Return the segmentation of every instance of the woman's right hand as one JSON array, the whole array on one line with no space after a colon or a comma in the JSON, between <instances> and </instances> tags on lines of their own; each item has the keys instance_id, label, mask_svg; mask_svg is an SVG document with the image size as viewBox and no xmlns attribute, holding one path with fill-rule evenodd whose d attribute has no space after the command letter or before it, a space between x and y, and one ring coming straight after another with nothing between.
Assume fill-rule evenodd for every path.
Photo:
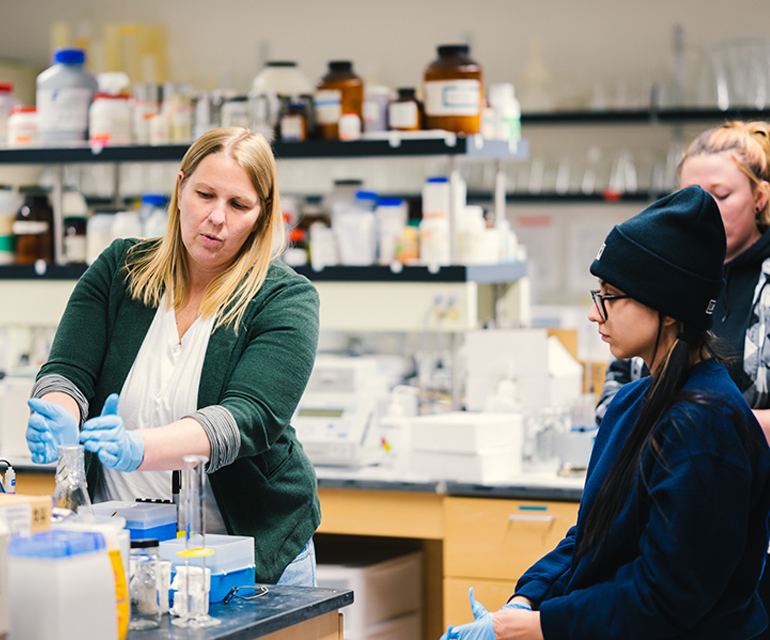
<instances>
[{"instance_id":1,"label":"woman's right hand","mask_svg":"<svg viewBox=\"0 0 770 640\"><path fill-rule=\"evenodd\" d=\"M44 464L55 462L58 458L57 447L61 445L76 445L79 441L79 435L78 424L74 416L58 404L37 398L29 398L28 405L33 412L30 416L26 433L26 440L31 453L33 463Z\"/></svg>"}]
</instances>

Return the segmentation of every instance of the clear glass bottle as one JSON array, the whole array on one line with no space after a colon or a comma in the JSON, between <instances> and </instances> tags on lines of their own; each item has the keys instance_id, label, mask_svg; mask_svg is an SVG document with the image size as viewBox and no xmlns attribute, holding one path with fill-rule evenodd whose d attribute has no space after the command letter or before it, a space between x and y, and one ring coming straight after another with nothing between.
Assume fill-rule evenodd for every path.
<instances>
[{"instance_id":1,"label":"clear glass bottle","mask_svg":"<svg viewBox=\"0 0 770 640\"><path fill-rule=\"evenodd\" d=\"M58 463L55 477L56 485L53 498L55 507L69 510L76 513L80 511L92 512L92 507L87 488L84 463L84 445L61 445L57 448L58 454Z\"/></svg>"},{"instance_id":2,"label":"clear glass bottle","mask_svg":"<svg viewBox=\"0 0 770 640\"><path fill-rule=\"evenodd\" d=\"M162 610L160 599L161 587L159 544L158 539L133 539L131 543L129 574L130 611L129 630L142 630L156 628L160 626Z\"/></svg>"},{"instance_id":3,"label":"clear glass bottle","mask_svg":"<svg viewBox=\"0 0 770 640\"><path fill-rule=\"evenodd\" d=\"M438 58L425 69L423 79L423 91L426 122L425 129L438 129L469 134L480 133L480 118L484 103L483 74L481 67L469 57L469 45L443 45L438 47Z\"/></svg>"},{"instance_id":4,"label":"clear glass bottle","mask_svg":"<svg viewBox=\"0 0 770 640\"><path fill-rule=\"evenodd\" d=\"M342 114L355 113L361 121L363 117L363 108L364 90L363 81L353 72L352 61L333 61L328 63L328 72L317 82L314 100L318 133L322 139L337 139L339 135L338 121Z\"/></svg>"}]
</instances>

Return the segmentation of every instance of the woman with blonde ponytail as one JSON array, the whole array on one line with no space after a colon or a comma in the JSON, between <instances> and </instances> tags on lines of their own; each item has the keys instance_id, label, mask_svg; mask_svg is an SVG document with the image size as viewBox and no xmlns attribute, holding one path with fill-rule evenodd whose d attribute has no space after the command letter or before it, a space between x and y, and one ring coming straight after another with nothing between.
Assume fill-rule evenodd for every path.
<instances>
[{"instance_id":1,"label":"woman with blonde ponytail","mask_svg":"<svg viewBox=\"0 0 770 640\"><path fill-rule=\"evenodd\" d=\"M749 640L766 629L769 619L757 593L768 544L768 514L770 510L770 447L748 403L727 373L711 329L716 302L722 291L726 247L725 226L714 198L698 186L690 186L664 198L611 230L589 269L600 281L588 316L616 358L641 358L652 374L621 388L608 408L597 435L587 473L577 523L555 549L522 575L508 603L492 614L470 595L475 621L449 630L443 640Z\"/></svg>"}]
</instances>

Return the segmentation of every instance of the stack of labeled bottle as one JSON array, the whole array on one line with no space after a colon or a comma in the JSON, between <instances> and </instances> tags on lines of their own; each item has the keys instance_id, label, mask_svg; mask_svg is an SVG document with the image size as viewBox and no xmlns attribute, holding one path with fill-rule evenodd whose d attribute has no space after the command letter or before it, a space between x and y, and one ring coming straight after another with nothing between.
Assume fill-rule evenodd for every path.
<instances>
[{"instance_id":1,"label":"stack of labeled bottle","mask_svg":"<svg viewBox=\"0 0 770 640\"><path fill-rule=\"evenodd\" d=\"M295 266L310 263L315 270L334 265L365 266L376 264L391 266L399 264L438 267L453 264L494 264L521 261L526 258L524 247L519 244L515 233L507 220L488 220L482 207L467 205L465 183L458 177L434 176L426 179L422 189L422 215L417 224L410 224L408 203L401 198L385 197L363 189L360 181L338 181L323 203L327 216L310 216L304 225L301 218L288 235L299 240L283 256L284 260Z\"/></svg>"},{"instance_id":2,"label":"stack of labeled bottle","mask_svg":"<svg viewBox=\"0 0 770 640\"><path fill-rule=\"evenodd\" d=\"M243 126L262 133L270 139L295 142L313 138L350 140L387 131L414 132L429 128L515 141L520 137L520 109L511 83L491 84L486 99L482 68L471 58L468 45L439 45L437 59L425 68L420 89L412 87L391 88L377 85L366 86L349 60L329 61L327 72L314 84L307 80L294 61L271 61L257 74L247 95L239 95L230 88L198 93L187 83L135 84L124 72L113 72L94 75L87 70L86 52L81 49L56 49L51 66L38 76L35 106L23 105L12 96L13 86L0 82L0 140L11 146L67 146L89 142L93 145L149 145L186 144L209 129L221 126Z\"/></svg>"}]
</instances>

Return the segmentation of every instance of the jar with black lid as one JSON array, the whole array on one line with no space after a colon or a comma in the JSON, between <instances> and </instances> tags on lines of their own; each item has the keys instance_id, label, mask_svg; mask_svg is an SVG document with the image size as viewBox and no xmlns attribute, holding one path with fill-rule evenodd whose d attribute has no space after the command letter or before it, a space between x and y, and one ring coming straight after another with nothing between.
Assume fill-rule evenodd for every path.
<instances>
[{"instance_id":1,"label":"jar with black lid","mask_svg":"<svg viewBox=\"0 0 770 640\"><path fill-rule=\"evenodd\" d=\"M363 82L353 71L352 61L330 61L328 65L328 72L317 82L314 100L317 128L320 137L324 139L337 139L339 135L338 121L343 114L354 113L362 120L364 92Z\"/></svg>"},{"instance_id":2,"label":"jar with black lid","mask_svg":"<svg viewBox=\"0 0 770 640\"><path fill-rule=\"evenodd\" d=\"M416 92L414 88L399 88L397 91L398 95L397 99L390 101L388 108L388 127L391 130L402 131L417 131L422 128L423 110L421 103L416 99Z\"/></svg>"},{"instance_id":3,"label":"jar with black lid","mask_svg":"<svg viewBox=\"0 0 770 640\"><path fill-rule=\"evenodd\" d=\"M18 212L12 228L15 248L15 261L19 264L34 264L37 260L42 260L48 263L53 263L54 257L53 212L49 199L47 191L39 187L22 187L19 191L24 198L24 202Z\"/></svg>"},{"instance_id":4,"label":"jar with black lid","mask_svg":"<svg viewBox=\"0 0 770 640\"><path fill-rule=\"evenodd\" d=\"M480 131L480 118L484 103L483 84L483 73L481 67L469 57L469 45L443 45L438 47L438 58L425 69L423 79L423 96L426 121L425 129L441 129L458 133L475 134Z\"/></svg>"}]
</instances>

